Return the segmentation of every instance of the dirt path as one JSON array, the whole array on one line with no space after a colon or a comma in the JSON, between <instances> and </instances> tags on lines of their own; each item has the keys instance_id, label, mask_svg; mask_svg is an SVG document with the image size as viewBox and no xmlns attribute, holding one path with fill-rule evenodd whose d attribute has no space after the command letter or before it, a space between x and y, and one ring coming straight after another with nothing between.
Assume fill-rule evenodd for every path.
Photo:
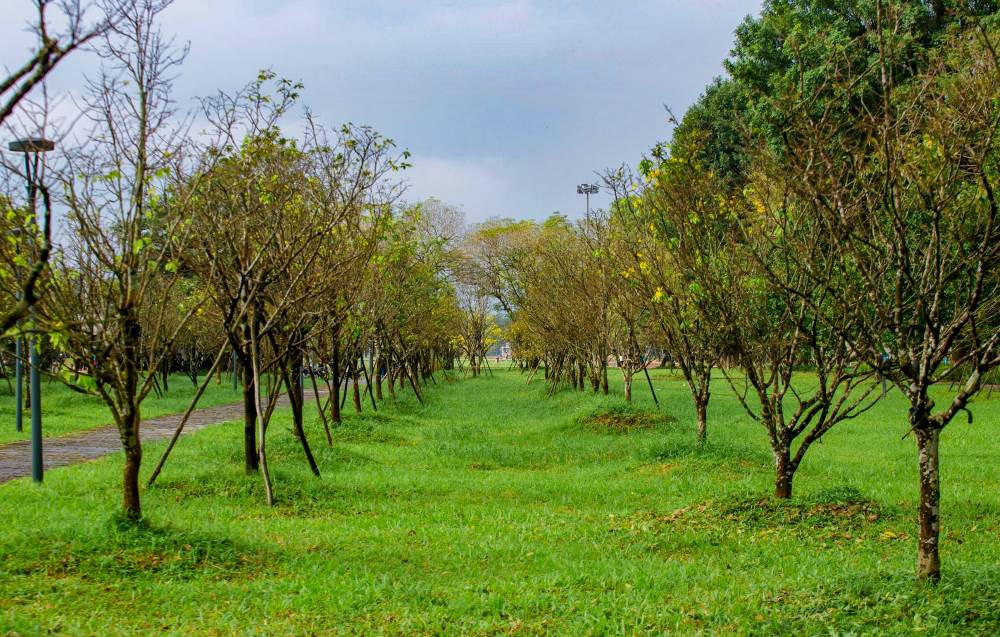
<instances>
[{"instance_id":1,"label":"dirt path","mask_svg":"<svg viewBox=\"0 0 1000 637\"><path fill-rule=\"evenodd\" d=\"M121 451L121 445L117 429L114 425L107 425L100 428L57 437L43 439L43 463L46 472L54 468L88 461ZM0 483L31 475L30 441L20 441L0 446ZM192 433L206 427L243 418L243 402L200 409L193 412L185 426L184 434ZM141 440L145 442L169 438L180 422L182 415L176 414L144 420L141 424ZM287 396L280 396L278 408L290 405Z\"/></svg>"}]
</instances>

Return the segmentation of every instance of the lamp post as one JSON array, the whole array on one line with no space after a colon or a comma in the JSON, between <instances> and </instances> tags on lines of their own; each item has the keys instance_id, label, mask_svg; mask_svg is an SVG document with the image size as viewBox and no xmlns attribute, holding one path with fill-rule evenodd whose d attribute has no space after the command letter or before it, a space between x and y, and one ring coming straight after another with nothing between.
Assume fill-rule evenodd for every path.
<instances>
[{"instance_id":1,"label":"lamp post","mask_svg":"<svg viewBox=\"0 0 1000 637\"><path fill-rule=\"evenodd\" d=\"M31 409L31 443L32 477L35 482L42 482L43 478L40 384L38 344L35 338L28 339L30 377L29 386ZM26 138L9 143L9 151L23 153L30 215L38 222L36 210L37 181L41 154L55 149L55 142L43 138ZM41 231L45 233L47 229L42 226Z\"/></svg>"},{"instance_id":2,"label":"lamp post","mask_svg":"<svg viewBox=\"0 0 1000 637\"><path fill-rule=\"evenodd\" d=\"M589 218L590 212L589 197L593 194L597 194L600 190L597 185L589 184L582 184L577 186L577 194L582 194L586 195L586 201L587 215Z\"/></svg>"},{"instance_id":3,"label":"lamp post","mask_svg":"<svg viewBox=\"0 0 1000 637\"><path fill-rule=\"evenodd\" d=\"M15 337L15 419L16 431L19 433L23 431L23 365L22 358L23 354L22 341L20 335ZM20 241L21 229L16 227L13 231L15 238L18 254L20 253ZM15 264L15 275L19 280L19 274L20 268ZM18 293L18 299L21 297Z\"/></svg>"}]
</instances>

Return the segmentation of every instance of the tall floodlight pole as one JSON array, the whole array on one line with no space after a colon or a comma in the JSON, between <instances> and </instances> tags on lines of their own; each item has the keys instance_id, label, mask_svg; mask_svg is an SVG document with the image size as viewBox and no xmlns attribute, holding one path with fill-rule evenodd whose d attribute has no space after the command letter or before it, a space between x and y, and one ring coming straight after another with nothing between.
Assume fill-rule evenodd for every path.
<instances>
[{"instance_id":1,"label":"tall floodlight pole","mask_svg":"<svg viewBox=\"0 0 1000 637\"><path fill-rule=\"evenodd\" d=\"M28 341L30 374L29 387L31 406L31 443L32 477L35 482L43 482L41 405L40 392L40 380L38 343L36 338L32 337ZM44 216L39 222L36 212L38 173L40 165L40 154L53 150L56 143L43 138L28 138L9 143L9 151L23 153L29 206L29 213L34 220L42 225L40 229L44 236L46 232Z\"/></svg>"},{"instance_id":2,"label":"tall floodlight pole","mask_svg":"<svg viewBox=\"0 0 1000 637\"><path fill-rule=\"evenodd\" d=\"M600 189L597 185L589 184L582 184L577 186L577 193L586 195L586 204L587 216L590 217L590 208L589 199L590 195L598 193Z\"/></svg>"}]
</instances>

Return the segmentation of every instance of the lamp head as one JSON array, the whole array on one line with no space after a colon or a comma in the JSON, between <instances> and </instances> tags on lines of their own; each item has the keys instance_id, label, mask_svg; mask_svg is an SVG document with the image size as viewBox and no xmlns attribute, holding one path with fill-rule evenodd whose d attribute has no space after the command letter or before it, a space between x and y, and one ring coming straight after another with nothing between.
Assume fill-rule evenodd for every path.
<instances>
[{"instance_id":1,"label":"lamp head","mask_svg":"<svg viewBox=\"0 0 1000 637\"><path fill-rule=\"evenodd\" d=\"M42 153L54 150L55 146L55 142L44 138L39 137L37 138L28 138L14 141L8 144L9 151L24 153Z\"/></svg>"}]
</instances>

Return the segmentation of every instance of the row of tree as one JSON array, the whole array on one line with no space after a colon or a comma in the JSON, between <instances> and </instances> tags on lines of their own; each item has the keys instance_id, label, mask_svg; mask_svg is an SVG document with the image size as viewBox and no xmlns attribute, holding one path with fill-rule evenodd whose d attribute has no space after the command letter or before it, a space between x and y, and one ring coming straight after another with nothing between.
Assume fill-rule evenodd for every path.
<instances>
[{"instance_id":1,"label":"row of tree","mask_svg":"<svg viewBox=\"0 0 1000 637\"><path fill-rule=\"evenodd\" d=\"M243 89L202 99L194 119L208 123L196 134L174 107L171 83L186 53L158 31L157 20L170 1L144 0L137 2L58 5L81 25L88 9L100 16L87 30L77 25L57 51L88 41L102 65L82 100L81 127L33 172L27 193L19 180L27 176L14 164L6 166L5 237L0 268L9 338L35 333L63 382L100 396L110 409L124 448L123 511L129 518L140 518L141 406L152 392L166 391L169 372L183 369L199 387L192 408L210 380L228 365L238 377L244 404L244 464L247 472L261 474L268 504L276 499L267 454L268 428L283 394L291 403L294 431L313 474L320 474L304 425L305 399L314 395L328 445L348 394L356 410L405 388L422 400L422 387L437 369L451 369L461 353L476 374L495 331L491 310L462 290L454 244L463 224L460 213L435 201L405 206L398 174L408 166L408 154L368 127L350 125L328 130L309 113L292 120L302 86L266 71ZM52 134L48 103L23 100L10 123ZM52 210L64 212L55 249L49 252ZM47 4L39 3L39 39L46 45ZM183 422L149 480L152 485L182 431ZM44 75L55 63L40 57L31 63ZM295 139L282 131L289 122L301 132Z\"/></svg>"},{"instance_id":2,"label":"row of tree","mask_svg":"<svg viewBox=\"0 0 1000 637\"><path fill-rule=\"evenodd\" d=\"M713 370L718 370L773 448L776 498L791 498L794 474L810 448L835 426L863 414L884 396L883 382L898 389L910 404L904 418L917 445L919 490L919 578L939 578L940 493L939 446L941 431L969 406L989 373L1000 365L1000 240L997 201L1000 118L1000 67L994 4L885 1L774 0L739 29L726 80L717 80L677 125L671 144L657 144L635 174L623 168L603 175L613 198L612 208L573 224L558 214L539 224L496 219L477 228L470 251L481 289L491 294L511 317L510 335L516 357L531 371L543 366L549 382L606 392L609 360L620 369L629 399L634 379L659 352L684 375L698 414L698 443L706 441ZM876 464L878 453L859 448Z\"/></svg>"}]
</instances>

